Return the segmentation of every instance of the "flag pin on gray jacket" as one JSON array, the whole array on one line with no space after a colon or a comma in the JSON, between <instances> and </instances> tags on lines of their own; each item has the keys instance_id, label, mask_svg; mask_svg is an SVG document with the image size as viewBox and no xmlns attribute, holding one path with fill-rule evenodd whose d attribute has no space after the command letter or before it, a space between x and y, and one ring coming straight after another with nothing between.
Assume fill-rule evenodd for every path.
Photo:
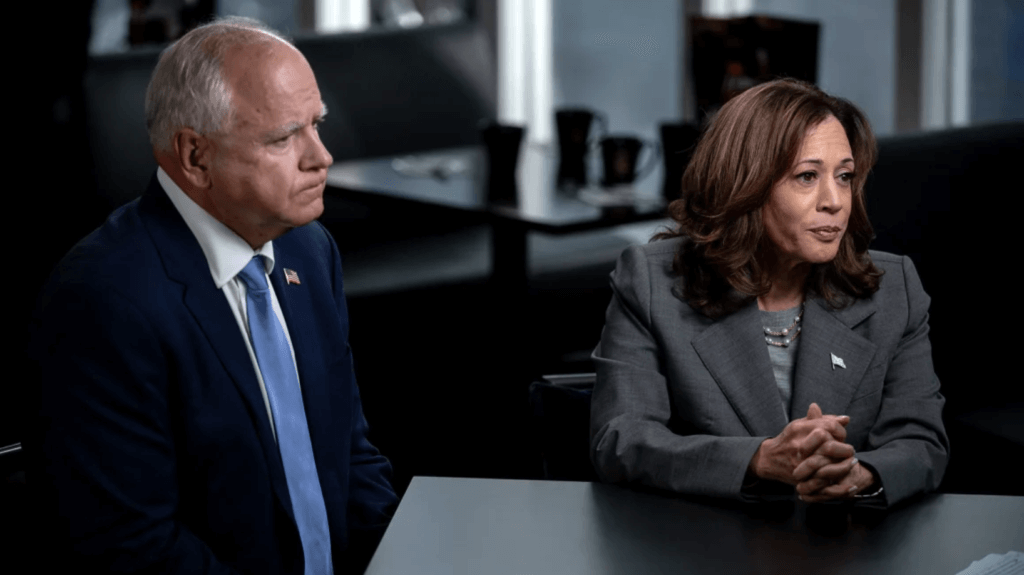
<instances>
[{"instance_id":1,"label":"flag pin on gray jacket","mask_svg":"<svg viewBox=\"0 0 1024 575\"><path fill-rule=\"evenodd\" d=\"M834 371L837 365L840 367L845 369L846 367L843 359L837 356L832 352L831 355L832 368Z\"/></svg>"}]
</instances>

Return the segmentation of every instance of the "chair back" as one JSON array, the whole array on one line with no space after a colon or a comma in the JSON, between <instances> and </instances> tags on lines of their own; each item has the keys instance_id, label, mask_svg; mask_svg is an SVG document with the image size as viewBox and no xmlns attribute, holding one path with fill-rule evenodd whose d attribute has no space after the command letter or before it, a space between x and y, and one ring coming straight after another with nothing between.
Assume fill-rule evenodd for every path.
<instances>
[{"instance_id":1,"label":"chair back","mask_svg":"<svg viewBox=\"0 0 1024 575\"><path fill-rule=\"evenodd\" d=\"M26 550L30 549L32 526L29 522L27 485L25 479L24 458L20 443L5 445L0 444L0 570L6 574L16 575L23 572L21 569L27 569L29 554Z\"/></svg>"},{"instance_id":2,"label":"chair back","mask_svg":"<svg viewBox=\"0 0 1024 575\"><path fill-rule=\"evenodd\" d=\"M589 458L590 444L589 428L590 416L590 404L595 378L595 373L554 376L546 376L530 385L530 400L534 433L542 456L545 479L575 481L600 481Z\"/></svg>"}]
</instances>

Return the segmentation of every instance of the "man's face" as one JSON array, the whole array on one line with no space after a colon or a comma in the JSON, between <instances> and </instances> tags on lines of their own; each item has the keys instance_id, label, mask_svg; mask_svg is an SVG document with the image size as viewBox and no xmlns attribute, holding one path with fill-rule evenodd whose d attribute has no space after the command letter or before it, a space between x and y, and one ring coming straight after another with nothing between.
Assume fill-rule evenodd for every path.
<instances>
[{"instance_id":1,"label":"man's face","mask_svg":"<svg viewBox=\"0 0 1024 575\"><path fill-rule=\"evenodd\" d=\"M227 52L223 65L224 78L231 92L234 114L222 132L211 136L210 188L208 192L208 211L256 248L295 227L305 225L321 215L327 169L334 161L319 139L318 128L325 111L312 70L298 51L282 42L236 46Z\"/></svg>"}]
</instances>

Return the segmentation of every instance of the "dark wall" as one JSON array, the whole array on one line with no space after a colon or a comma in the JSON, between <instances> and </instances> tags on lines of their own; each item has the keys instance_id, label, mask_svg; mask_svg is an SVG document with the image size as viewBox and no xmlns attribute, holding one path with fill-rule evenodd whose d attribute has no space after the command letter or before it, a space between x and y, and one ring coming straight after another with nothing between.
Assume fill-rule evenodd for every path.
<instances>
[{"instance_id":1,"label":"dark wall","mask_svg":"<svg viewBox=\"0 0 1024 575\"><path fill-rule=\"evenodd\" d=\"M310 63L329 113L320 135L335 161L476 144L478 120L495 115L496 79L494 59L486 33L475 23L461 23L410 30L384 31L296 38L294 42ZM155 167L145 127L144 94L160 50L144 49L125 54L89 58L85 76L85 102L89 141L95 160L95 181L100 197L111 209L136 197L146 185Z\"/></svg>"},{"instance_id":2,"label":"dark wall","mask_svg":"<svg viewBox=\"0 0 1024 575\"><path fill-rule=\"evenodd\" d=\"M57 260L80 238L96 226L105 214L92 200L95 191L91 174L93 165L85 128L85 99L82 85L90 28L91 1L83 0L61 6L61 18L43 12L55 8L41 3L9 6L16 13L9 21L33 27L32 43L17 33L6 76L6 92L13 96L13 103L6 104L12 137L7 154L4 206L10 235L5 261L8 270L6 324L15 341L5 347L13 375L0 384L0 446L18 441L23 412L21 395L28 379L23 373L29 325L36 297L43 282Z\"/></svg>"}]
</instances>

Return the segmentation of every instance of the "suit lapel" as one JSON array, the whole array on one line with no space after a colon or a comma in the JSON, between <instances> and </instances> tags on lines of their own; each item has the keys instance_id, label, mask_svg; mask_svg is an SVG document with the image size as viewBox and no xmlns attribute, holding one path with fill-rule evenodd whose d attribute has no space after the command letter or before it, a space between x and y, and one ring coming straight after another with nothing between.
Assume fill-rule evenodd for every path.
<instances>
[{"instance_id":1,"label":"suit lapel","mask_svg":"<svg viewBox=\"0 0 1024 575\"><path fill-rule=\"evenodd\" d=\"M198 242L154 176L146 193L140 201L140 213L153 237L169 279L182 285L184 292L184 304L205 335L207 342L219 359L243 399L264 451L274 491L289 514L292 513L283 467L275 438L269 424L266 407L248 352L241 337L237 322L226 301L223 292L215 286L204 254Z\"/></svg>"},{"instance_id":2,"label":"suit lapel","mask_svg":"<svg viewBox=\"0 0 1024 575\"><path fill-rule=\"evenodd\" d=\"M692 341L693 347L719 386L751 436L774 436L784 428L788 421L783 407L766 346L756 303L752 303L717 321Z\"/></svg>"},{"instance_id":3,"label":"suit lapel","mask_svg":"<svg viewBox=\"0 0 1024 575\"><path fill-rule=\"evenodd\" d=\"M858 300L852 305L842 310L831 310L821 298L812 298L806 305L800 344L796 361L791 415L794 419L804 417L810 404L816 402L825 414L840 415L844 414L867 368L873 359L877 348L875 344L854 332L852 328L872 315L875 311L873 304L865 300ZM833 355L838 359L833 365Z\"/></svg>"}]
</instances>

